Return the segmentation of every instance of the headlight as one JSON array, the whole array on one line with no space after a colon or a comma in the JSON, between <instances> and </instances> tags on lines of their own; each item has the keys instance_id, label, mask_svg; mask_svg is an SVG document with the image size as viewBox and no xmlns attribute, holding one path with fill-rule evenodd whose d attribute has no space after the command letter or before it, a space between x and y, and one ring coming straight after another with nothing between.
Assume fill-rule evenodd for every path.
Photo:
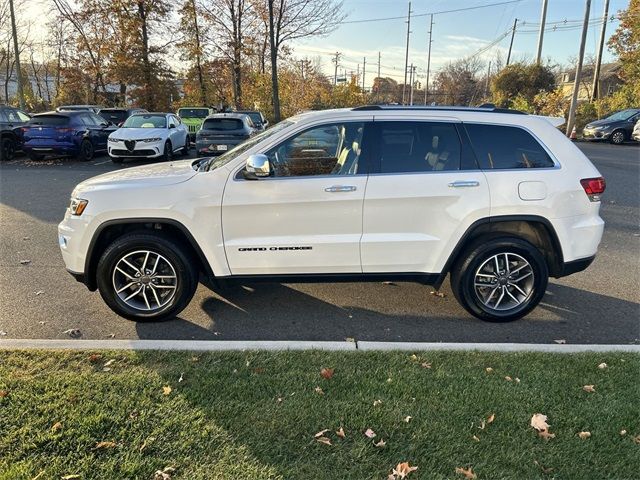
<instances>
[{"instance_id":1,"label":"headlight","mask_svg":"<svg viewBox=\"0 0 640 480\"><path fill-rule=\"evenodd\" d=\"M607 126L594 126L596 127L591 127L595 130L603 130L609 127Z\"/></svg>"},{"instance_id":2,"label":"headlight","mask_svg":"<svg viewBox=\"0 0 640 480\"><path fill-rule=\"evenodd\" d=\"M71 214L76 216L80 216L84 211L88 203L88 200L77 198L72 197L70 203L69 209Z\"/></svg>"},{"instance_id":3,"label":"headlight","mask_svg":"<svg viewBox=\"0 0 640 480\"><path fill-rule=\"evenodd\" d=\"M121 141L121 140L117 138L108 137L108 142L114 142L112 143L119 142Z\"/></svg>"},{"instance_id":4,"label":"headlight","mask_svg":"<svg viewBox=\"0 0 640 480\"><path fill-rule=\"evenodd\" d=\"M156 138L149 138L138 140L141 142L150 143L154 142L158 142L162 140L162 139L158 137Z\"/></svg>"}]
</instances>

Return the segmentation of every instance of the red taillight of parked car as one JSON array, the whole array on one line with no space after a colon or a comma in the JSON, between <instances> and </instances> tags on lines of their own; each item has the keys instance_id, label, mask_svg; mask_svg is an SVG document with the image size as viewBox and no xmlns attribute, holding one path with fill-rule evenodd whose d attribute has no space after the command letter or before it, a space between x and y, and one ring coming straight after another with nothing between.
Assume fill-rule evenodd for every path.
<instances>
[{"instance_id":1,"label":"red taillight of parked car","mask_svg":"<svg viewBox=\"0 0 640 480\"><path fill-rule=\"evenodd\" d=\"M70 133L74 131L74 128L63 127L59 127L55 129L57 133Z\"/></svg>"},{"instance_id":2,"label":"red taillight of parked car","mask_svg":"<svg viewBox=\"0 0 640 480\"><path fill-rule=\"evenodd\" d=\"M606 187L606 183L604 177L599 177L595 178L590 178L579 180L585 192L591 201L600 201L600 195L605 192Z\"/></svg>"}]
</instances>

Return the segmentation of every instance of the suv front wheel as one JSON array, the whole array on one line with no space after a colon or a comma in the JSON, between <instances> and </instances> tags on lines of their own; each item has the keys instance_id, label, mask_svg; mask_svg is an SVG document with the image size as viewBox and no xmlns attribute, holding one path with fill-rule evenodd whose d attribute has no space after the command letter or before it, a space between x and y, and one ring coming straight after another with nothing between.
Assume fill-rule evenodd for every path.
<instances>
[{"instance_id":1,"label":"suv front wheel","mask_svg":"<svg viewBox=\"0 0 640 480\"><path fill-rule=\"evenodd\" d=\"M185 252L181 245L161 235L140 232L127 234L117 239L107 247L99 261L97 269L97 285L103 299L112 310L119 315L132 320L141 321L154 321L175 316L187 306L194 294L197 286L197 272L191 267L194 263Z\"/></svg>"},{"instance_id":2,"label":"suv front wheel","mask_svg":"<svg viewBox=\"0 0 640 480\"><path fill-rule=\"evenodd\" d=\"M548 269L544 257L536 247L527 241L513 237L500 237L476 243L466 251L451 272L451 284L454 295L460 303L469 313L483 320L503 322L515 320L523 317L536 307L544 295L548 281Z\"/></svg>"}]
</instances>

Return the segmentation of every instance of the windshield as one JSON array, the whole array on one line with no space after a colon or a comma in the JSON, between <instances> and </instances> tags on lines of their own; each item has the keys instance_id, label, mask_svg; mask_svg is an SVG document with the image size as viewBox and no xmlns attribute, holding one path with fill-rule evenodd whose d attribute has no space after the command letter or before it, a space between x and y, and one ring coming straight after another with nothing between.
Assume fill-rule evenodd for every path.
<instances>
[{"instance_id":1,"label":"windshield","mask_svg":"<svg viewBox=\"0 0 640 480\"><path fill-rule=\"evenodd\" d=\"M209 114L209 110L201 108L183 108L178 110L178 115L183 118L198 118L202 119L206 118Z\"/></svg>"},{"instance_id":2,"label":"windshield","mask_svg":"<svg viewBox=\"0 0 640 480\"><path fill-rule=\"evenodd\" d=\"M243 124L242 120L233 118L213 118L205 120L202 127L203 130L208 130L225 131L243 129Z\"/></svg>"},{"instance_id":3,"label":"windshield","mask_svg":"<svg viewBox=\"0 0 640 480\"><path fill-rule=\"evenodd\" d=\"M259 125L257 124L262 124L262 117L260 113L258 112L237 112L239 113L243 113L249 116L253 122L254 124Z\"/></svg>"},{"instance_id":4,"label":"windshield","mask_svg":"<svg viewBox=\"0 0 640 480\"><path fill-rule=\"evenodd\" d=\"M58 126L64 126L70 124L70 118L66 116L60 115L36 115L30 119L28 123L32 125Z\"/></svg>"},{"instance_id":5,"label":"windshield","mask_svg":"<svg viewBox=\"0 0 640 480\"><path fill-rule=\"evenodd\" d=\"M100 116L109 121L115 124L118 124L125 121L127 117L127 110L101 110L99 113Z\"/></svg>"},{"instance_id":6,"label":"windshield","mask_svg":"<svg viewBox=\"0 0 640 480\"><path fill-rule=\"evenodd\" d=\"M163 115L148 115L134 115L129 117L123 124L122 128L166 128L166 117Z\"/></svg>"},{"instance_id":7,"label":"windshield","mask_svg":"<svg viewBox=\"0 0 640 480\"><path fill-rule=\"evenodd\" d=\"M617 112L606 118L606 120L613 121L621 121L629 119L629 118L639 112L637 111L639 110L628 109Z\"/></svg>"},{"instance_id":8,"label":"windshield","mask_svg":"<svg viewBox=\"0 0 640 480\"><path fill-rule=\"evenodd\" d=\"M272 128L261 133L249 140L241 144L218 157L209 159L201 168L205 171L209 171L220 167L226 164L240 155L271 136L287 128L293 124L293 122L287 121L282 121Z\"/></svg>"}]
</instances>

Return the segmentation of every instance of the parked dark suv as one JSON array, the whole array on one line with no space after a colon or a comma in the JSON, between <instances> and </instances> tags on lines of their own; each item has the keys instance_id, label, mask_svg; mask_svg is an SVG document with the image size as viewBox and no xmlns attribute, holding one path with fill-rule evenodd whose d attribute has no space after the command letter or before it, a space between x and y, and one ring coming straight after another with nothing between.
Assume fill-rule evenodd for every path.
<instances>
[{"instance_id":1,"label":"parked dark suv","mask_svg":"<svg viewBox=\"0 0 640 480\"><path fill-rule=\"evenodd\" d=\"M249 116L245 114L235 113L222 113L211 115L206 118L196 136L196 151L198 156L207 156L221 154L232 149L252 136L257 132Z\"/></svg>"},{"instance_id":2,"label":"parked dark suv","mask_svg":"<svg viewBox=\"0 0 640 480\"><path fill-rule=\"evenodd\" d=\"M0 147L0 160L11 160L17 149L21 148L22 138L22 133L20 128L26 124L30 118L27 114L14 107L0 105L0 136L1 142Z\"/></svg>"},{"instance_id":3,"label":"parked dark suv","mask_svg":"<svg viewBox=\"0 0 640 480\"><path fill-rule=\"evenodd\" d=\"M40 160L46 155L56 155L76 157L84 161L92 159L96 152L107 150L108 135L117 129L101 117L89 111L68 111L66 112L50 112L34 115L23 129L24 135L23 151L33 160Z\"/></svg>"},{"instance_id":4,"label":"parked dark suv","mask_svg":"<svg viewBox=\"0 0 640 480\"><path fill-rule=\"evenodd\" d=\"M239 110L234 113L242 113L248 115L251 119L257 130L264 131L269 124L268 120L266 120L264 116L260 111L250 110Z\"/></svg>"},{"instance_id":5,"label":"parked dark suv","mask_svg":"<svg viewBox=\"0 0 640 480\"><path fill-rule=\"evenodd\" d=\"M140 108L122 108L117 107L113 108L103 108L99 110L98 114L103 118L112 124L120 128L127 118L128 118L132 115L139 113L147 113L147 110Z\"/></svg>"},{"instance_id":6,"label":"parked dark suv","mask_svg":"<svg viewBox=\"0 0 640 480\"><path fill-rule=\"evenodd\" d=\"M588 140L608 140L614 144L620 144L632 138L632 134L635 124L640 118L640 108L634 108L632 109L626 109L615 113L604 119L595 121L586 125L583 131L584 138Z\"/></svg>"}]
</instances>

